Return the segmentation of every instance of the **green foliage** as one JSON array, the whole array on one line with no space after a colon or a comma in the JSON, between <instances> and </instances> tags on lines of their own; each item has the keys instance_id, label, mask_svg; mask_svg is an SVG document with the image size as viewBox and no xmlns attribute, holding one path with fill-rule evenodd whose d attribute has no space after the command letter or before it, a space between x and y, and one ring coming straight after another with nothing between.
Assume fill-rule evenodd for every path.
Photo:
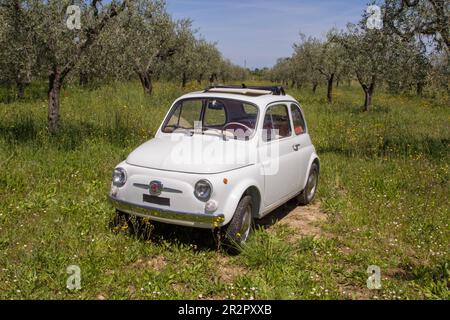
<instances>
[{"instance_id":1,"label":"green foliage","mask_svg":"<svg viewBox=\"0 0 450 320\"><path fill-rule=\"evenodd\" d=\"M298 88L312 85L314 93L318 86L327 84L328 89L327 93L328 101L332 104L333 98L332 92L334 81L338 86L339 82L357 80L361 86L364 96L364 111L370 111L373 97L379 89L387 89L392 93L401 93L423 95L430 97L449 95L449 81L450 63L448 47L448 10L444 9L448 6L448 1L410 1L411 5L406 6L406 0L386 0L383 9L385 13L382 29L373 29L367 26L369 14L365 11L357 24L349 23L344 30L331 29L327 34L327 38L323 41L300 34L300 42L293 44L294 52L291 57L279 59L276 64L264 77L269 80ZM429 40L434 40L435 45L415 36L419 34L426 34Z\"/></svg>"}]
</instances>

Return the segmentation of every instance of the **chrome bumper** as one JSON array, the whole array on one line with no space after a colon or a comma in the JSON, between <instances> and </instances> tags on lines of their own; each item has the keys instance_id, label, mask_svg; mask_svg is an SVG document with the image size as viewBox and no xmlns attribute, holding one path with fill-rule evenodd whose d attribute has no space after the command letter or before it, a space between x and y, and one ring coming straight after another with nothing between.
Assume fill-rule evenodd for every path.
<instances>
[{"instance_id":1,"label":"chrome bumper","mask_svg":"<svg viewBox=\"0 0 450 320\"><path fill-rule=\"evenodd\" d=\"M155 208L147 206L134 204L125 201L119 200L115 198L110 195L108 195L110 202L114 205L117 210L125 212L131 214L151 219L158 220L167 220L182 221L196 223L206 224L212 227L219 227L225 219L223 214L201 214L185 213L169 211L158 208Z\"/></svg>"}]
</instances>

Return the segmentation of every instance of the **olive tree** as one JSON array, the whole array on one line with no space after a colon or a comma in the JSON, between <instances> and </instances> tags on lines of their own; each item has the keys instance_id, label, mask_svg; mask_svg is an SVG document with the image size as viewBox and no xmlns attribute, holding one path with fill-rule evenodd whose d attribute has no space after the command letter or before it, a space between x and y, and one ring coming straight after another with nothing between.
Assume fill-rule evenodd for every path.
<instances>
[{"instance_id":1,"label":"olive tree","mask_svg":"<svg viewBox=\"0 0 450 320\"><path fill-rule=\"evenodd\" d=\"M388 26L391 31L400 36L407 41L414 41L420 38L420 42L424 42L431 39L436 45L435 49L438 55L442 53L439 65L431 63L430 59L423 59L424 55L418 56L416 67L428 67L430 72L444 76L444 81L439 81L442 87L450 94L449 82L450 76L450 0L386 0L384 8L384 23ZM422 91L423 83L417 82L417 90L419 94ZM425 72L422 72L417 68L417 75L423 79Z\"/></svg>"},{"instance_id":2,"label":"olive tree","mask_svg":"<svg viewBox=\"0 0 450 320\"><path fill-rule=\"evenodd\" d=\"M233 63L229 60L227 59L222 60L222 61L220 65L220 71L218 77L219 79L225 83L231 81L245 81L248 75L248 70L241 67Z\"/></svg>"},{"instance_id":3,"label":"olive tree","mask_svg":"<svg viewBox=\"0 0 450 320\"><path fill-rule=\"evenodd\" d=\"M159 0L137 0L130 4L125 13L119 19L120 23L117 24L118 32L118 37L117 44L125 53L122 63L126 65L138 76L145 94L152 95L153 87L153 77L160 69L165 61L175 54L177 48L175 34L175 24L172 20L171 16L167 13L165 1Z\"/></svg>"},{"instance_id":4,"label":"olive tree","mask_svg":"<svg viewBox=\"0 0 450 320\"><path fill-rule=\"evenodd\" d=\"M294 69L294 63L293 58L289 57L287 58L280 58L278 59L276 64L272 69L270 73L270 80L273 82L279 82L284 85L288 86L289 85L289 81L293 81Z\"/></svg>"},{"instance_id":5,"label":"olive tree","mask_svg":"<svg viewBox=\"0 0 450 320\"><path fill-rule=\"evenodd\" d=\"M299 56L300 63L304 64L304 68L309 76L313 84L313 92L317 86L319 75L323 77L327 84L327 99L330 104L333 100L333 86L338 76L340 76L344 69L344 51L341 45L337 42L331 41L334 36L335 31L330 31L327 36L327 40L323 42L315 38L307 38L303 35L300 43L294 45L295 53Z\"/></svg>"},{"instance_id":6,"label":"olive tree","mask_svg":"<svg viewBox=\"0 0 450 320\"><path fill-rule=\"evenodd\" d=\"M0 81L5 84L10 85L16 85L18 98L23 98L25 88L32 81L33 75L36 71L37 55L30 19L31 12L28 7L28 2L21 0L2 0L0 3L0 21L2 21L0 28Z\"/></svg>"},{"instance_id":7,"label":"olive tree","mask_svg":"<svg viewBox=\"0 0 450 320\"><path fill-rule=\"evenodd\" d=\"M294 45L294 53L290 59L290 70L285 70L285 76L290 77L292 87L301 88L307 83L311 83L313 91L314 93L319 83L322 79L320 74L314 70L308 62L307 63L308 58L305 54L305 46L298 46Z\"/></svg>"},{"instance_id":8,"label":"olive tree","mask_svg":"<svg viewBox=\"0 0 450 320\"><path fill-rule=\"evenodd\" d=\"M60 116L60 90L67 76L76 66L80 60L98 39L107 25L126 8L129 1L112 1L103 6L100 0L84 1L78 1L77 7L69 7L73 1L63 0L30 0L29 9L32 14L31 18L32 28L39 54L48 73L48 128L50 132L57 132Z\"/></svg>"},{"instance_id":9,"label":"olive tree","mask_svg":"<svg viewBox=\"0 0 450 320\"><path fill-rule=\"evenodd\" d=\"M372 105L372 98L377 85L382 81L384 72L387 66L386 61L386 56L388 53L388 46L389 40L382 30L368 30L349 23L347 30L342 32L339 36L334 36L334 41L337 41L345 50L347 59L346 62L356 77L365 94L364 110L369 111Z\"/></svg>"},{"instance_id":10,"label":"olive tree","mask_svg":"<svg viewBox=\"0 0 450 320\"><path fill-rule=\"evenodd\" d=\"M446 50L449 54L450 46L450 4L449 0L385 0L385 6L384 23L388 26L397 34L403 37L409 39L419 35L430 36L438 45L439 49Z\"/></svg>"},{"instance_id":11,"label":"olive tree","mask_svg":"<svg viewBox=\"0 0 450 320\"><path fill-rule=\"evenodd\" d=\"M445 93L450 97L450 69L448 61L448 56L442 52L435 52L430 56L429 60L431 67L427 80L428 80L428 89L433 95Z\"/></svg>"},{"instance_id":12,"label":"olive tree","mask_svg":"<svg viewBox=\"0 0 450 320\"><path fill-rule=\"evenodd\" d=\"M322 48L319 55L319 59L317 69L325 78L327 82L327 98L329 103L332 103L333 99L333 86L336 79L341 76L344 70L345 66L344 60L345 58L345 52L342 46L337 42L332 41L333 38L336 31L332 30L327 37L327 42L323 43Z\"/></svg>"},{"instance_id":13,"label":"olive tree","mask_svg":"<svg viewBox=\"0 0 450 320\"><path fill-rule=\"evenodd\" d=\"M294 53L292 57L292 67L294 72L294 76L297 80L299 88L304 82L308 82L312 84L313 93L315 93L318 86L323 80L323 75L319 71L321 51L322 51L322 43L318 39L311 37L307 38L304 34L300 34L301 41L294 44Z\"/></svg>"},{"instance_id":14,"label":"olive tree","mask_svg":"<svg viewBox=\"0 0 450 320\"><path fill-rule=\"evenodd\" d=\"M429 72L431 71L431 64L428 56L425 51L426 49L419 42L411 41L397 41L393 40L391 44L387 58L389 58L389 76L384 77L390 91L396 93L405 92L409 92L414 89L417 95L422 95L425 87L427 84Z\"/></svg>"},{"instance_id":15,"label":"olive tree","mask_svg":"<svg viewBox=\"0 0 450 320\"><path fill-rule=\"evenodd\" d=\"M184 19L177 21L176 28L176 52L173 56L172 63L172 77L181 81L182 88L186 87L188 81L194 78L196 70L196 63L199 58L196 54L195 48L197 39L195 37L195 32L192 28L192 21L189 19Z\"/></svg>"},{"instance_id":16,"label":"olive tree","mask_svg":"<svg viewBox=\"0 0 450 320\"><path fill-rule=\"evenodd\" d=\"M220 72L222 57L220 51L216 48L216 44L212 43L209 43L203 39L201 39L195 42L194 53L195 57L193 61L196 74L197 82L200 85L205 78L211 83L216 81Z\"/></svg>"}]
</instances>

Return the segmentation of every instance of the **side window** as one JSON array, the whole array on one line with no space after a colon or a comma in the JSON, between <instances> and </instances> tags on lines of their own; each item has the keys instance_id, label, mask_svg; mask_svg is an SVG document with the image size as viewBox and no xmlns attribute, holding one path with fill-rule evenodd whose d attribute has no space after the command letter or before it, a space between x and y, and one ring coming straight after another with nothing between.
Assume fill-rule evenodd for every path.
<instances>
[{"instance_id":1,"label":"side window","mask_svg":"<svg viewBox=\"0 0 450 320\"><path fill-rule=\"evenodd\" d=\"M300 135L306 133L306 127L305 122L300 109L297 105L293 104L291 106L291 111L293 122L294 127L294 131L296 135Z\"/></svg>"},{"instance_id":2,"label":"side window","mask_svg":"<svg viewBox=\"0 0 450 320\"><path fill-rule=\"evenodd\" d=\"M265 141L276 140L291 136L292 131L288 111L286 105L281 104L279 105L275 105L268 108L265 115L263 129L263 134Z\"/></svg>"},{"instance_id":3,"label":"side window","mask_svg":"<svg viewBox=\"0 0 450 320\"><path fill-rule=\"evenodd\" d=\"M246 115L255 116L256 119L257 112L257 108L256 110L255 106L249 104L243 103L242 106L243 110Z\"/></svg>"}]
</instances>

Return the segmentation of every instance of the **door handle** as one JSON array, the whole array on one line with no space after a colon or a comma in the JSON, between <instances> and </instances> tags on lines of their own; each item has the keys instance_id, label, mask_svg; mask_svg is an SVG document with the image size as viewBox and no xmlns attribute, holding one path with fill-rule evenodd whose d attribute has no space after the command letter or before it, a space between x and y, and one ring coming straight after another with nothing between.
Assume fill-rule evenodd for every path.
<instances>
[{"instance_id":1,"label":"door handle","mask_svg":"<svg viewBox=\"0 0 450 320\"><path fill-rule=\"evenodd\" d=\"M297 145L293 145L293 147L294 151L299 151L299 150L301 146L301 144L295 144Z\"/></svg>"}]
</instances>

